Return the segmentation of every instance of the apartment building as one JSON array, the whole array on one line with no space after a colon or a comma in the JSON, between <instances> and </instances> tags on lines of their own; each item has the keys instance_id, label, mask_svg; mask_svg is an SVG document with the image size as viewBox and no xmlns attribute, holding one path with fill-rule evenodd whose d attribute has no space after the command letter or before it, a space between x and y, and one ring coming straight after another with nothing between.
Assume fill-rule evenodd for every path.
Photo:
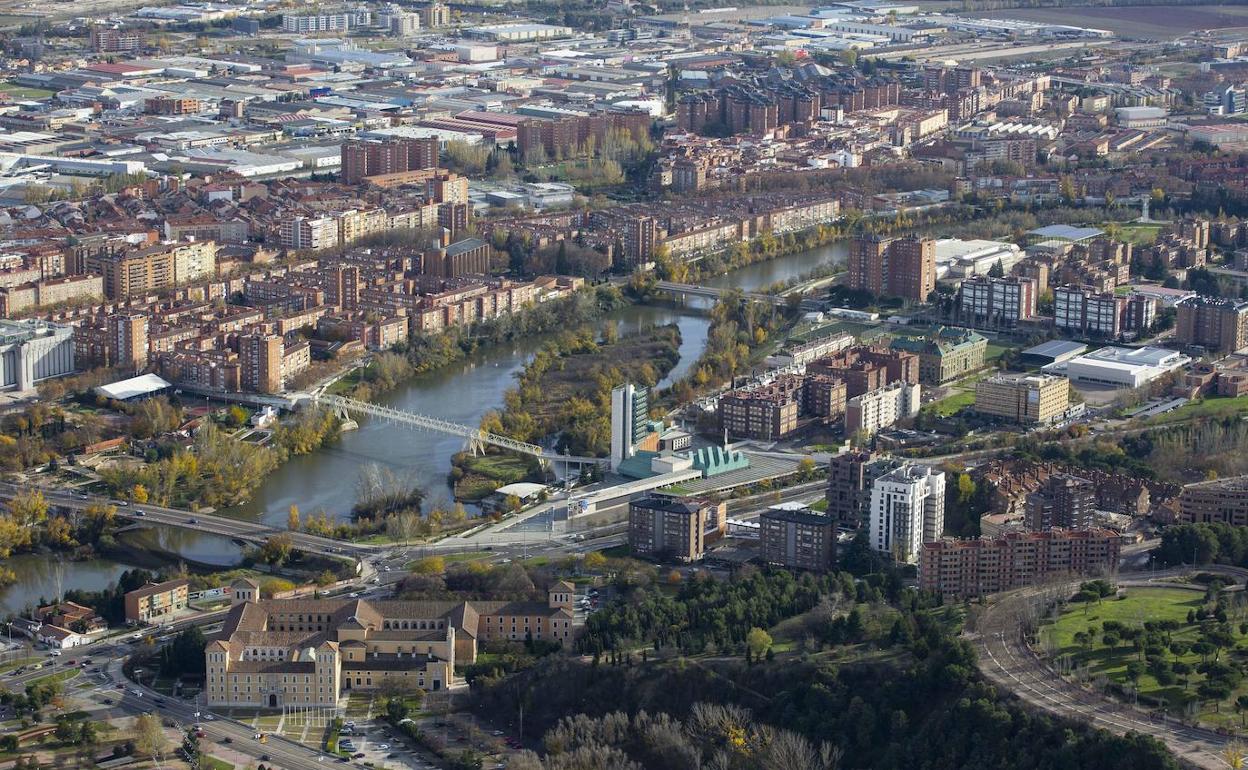
<instances>
[{"instance_id":1,"label":"apartment building","mask_svg":"<svg viewBox=\"0 0 1248 770\"><path fill-rule=\"evenodd\" d=\"M303 34L322 32L339 32L368 27L372 22L372 12L365 8L359 8L327 13L299 14L286 13L282 15L282 31Z\"/></svg>"},{"instance_id":2,"label":"apartment building","mask_svg":"<svg viewBox=\"0 0 1248 770\"><path fill-rule=\"evenodd\" d=\"M890 457L880 455L868 450L852 450L833 456L829 461L826 511L836 525L856 530L869 516L872 488L874 480L899 466L900 461Z\"/></svg>"},{"instance_id":3,"label":"apartment building","mask_svg":"<svg viewBox=\"0 0 1248 770\"><path fill-rule=\"evenodd\" d=\"M98 53L111 53L134 54L139 52L145 47L145 32L141 29L129 29L111 28L98 25L92 27L90 33L90 43L92 50Z\"/></svg>"},{"instance_id":4,"label":"apartment building","mask_svg":"<svg viewBox=\"0 0 1248 770\"><path fill-rule=\"evenodd\" d=\"M1090 481L1070 474L1056 473L1046 478L1039 488L1027 495L1025 505L1025 525L1028 530L1036 532L1054 529L1087 529L1092 527L1097 497L1095 485Z\"/></svg>"},{"instance_id":5,"label":"apartment building","mask_svg":"<svg viewBox=\"0 0 1248 770\"><path fill-rule=\"evenodd\" d=\"M860 432L867 435L871 435L904 419L914 417L918 412L921 405L921 386L917 384L908 384L902 381L898 381L881 388L864 393L849 399L846 403L845 424L845 434L850 435Z\"/></svg>"},{"instance_id":6,"label":"apartment building","mask_svg":"<svg viewBox=\"0 0 1248 770\"><path fill-rule=\"evenodd\" d=\"M1186 523L1223 523L1238 527L1248 525L1248 476L1237 476L1185 485L1178 498L1178 521Z\"/></svg>"},{"instance_id":7,"label":"apartment building","mask_svg":"<svg viewBox=\"0 0 1248 770\"><path fill-rule=\"evenodd\" d=\"M788 436L799 428L799 418L810 417L825 421L840 417L846 410L846 384L840 378L819 374L810 374L803 376L789 374L780 376L769 384L731 391L720 397L717 406L720 428L732 437L762 440L778 440Z\"/></svg>"},{"instance_id":8,"label":"apartment building","mask_svg":"<svg viewBox=\"0 0 1248 770\"><path fill-rule=\"evenodd\" d=\"M760 532L760 552L766 564L821 572L830 569L833 563L836 534L835 523L829 515L812 512L802 504L782 504L763 511L759 516Z\"/></svg>"},{"instance_id":9,"label":"apartment building","mask_svg":"<svg viewBox=\"0 0 1248 770\"><path fill-rule=\"evenodd\" d=\"M340 153L343 182L347 184L361 184L370 177L415 171L436 169L439 158L440 146L438 137L423 137L419 138L398 138L379 140L353 140L342 143Z\"/></svg>"},{"instance_id":10,"label":"apartment building","mask_svg":"<svg viewBox=\"0 0 1248 770\"><path fill-rule=\"evenodd\" d=\"M338 219L330 216L309 217L305 216L294 216L282 220L280 224L279 236L281 247L290 250L318 250L336 247L340 241L340 231Z\"/></svg>"},{"instance_id":11,"label":"apartment building","mask_svg":"<svg viewBox=\"0 0 1248 770\"><path fill-rule=\"evenodd\" d=\"M705 536L709 520L716 516L714 504L702 501L691 501L655 495L630 500L628 541L634 555L689 562L702 560L705 552Z\"/></svg>"},{"instance_id":12,"label":"apartment building","mask_svg":"<svg viewBox=\"0 0 1248 770\"><path fill-rule=\"evenodd\" d=\"M572 156L581 151L592 140L598 146L602 146L612 132L626 132L636 138L648 135L652 121L648 111L614 111L609 112L579 115L570 115L554 119L533 118L520 121L517 125L517 146L522 155L527 156L535 152L542 153L551 158Z\"/></svg>"},{"instance_id":13,"label":"apartment building","mask_svg":"<svg viewBox=\"0 0 1248 770\"><path fill-rule=\"evenodd\" d=\"M894 296L917 302L926 302L936 286L935 240L910 236L894 239L877 236L855 238L850 244L846 285L852 289L866 291L877 296Z\"/></svg>"},{"instance_id":14,"label":"apartment building","mask_svg":"<svg viewBox=\"0 0 1248 770\"><path fill-rule=\"evenodd\" d=\"M570 644L576 633L572 610L575 588L567 582L555 582L547 591L547 601L421 601L334 599L300 599L260 600L258 583L241 579L232 586L233 603L219 636L206 647L205 697L209 707L283 708L287 706L337 707L339 699L353 691L373 692L388 684L439 692L452 684L455 664L475 662L478 642L493 640L541 640Z\"/></svg>"},{"instance_id":15,"label":"apartment building","mask_svg":"<svg viewBox=\"0 0 1248 770\"><path fill-rule=\"evenodd\" d=\"M943 533L945 494L945 474L926 466L904 465L879 476L873 483L868 534L873 550L890 555L896 562L917 563L924 543L938 540Z\"/></svg>"},{"instance_id":16,"label":"apartment building","mask_svg":"<svg viewBox=\"0 0 1248 770\"><path fill-rule=\"evenodd\" d=\"M244 390L262 393L278 393L283 389L282 366L284 354L283 338L278 335L259 332L239 336L239 358L241 370L241 385Z\"/></svg>"},{"instance_id":17,"label":"apartment building","mask_svg":"<svg viewBox=\"0 0 1248 770\"><path fill-rule=\"evenodd\" d=\"M1248 346L1248 302L1200 295L1180 299L1177 303L1176 339L1183 344L1202 346L1209 350L1223 353L1236 351Z\"/></svg>"},{"instance_id":18,"label":"apartment building","mask_svg":"<svg viewBox=\"0 0 1248 770\"><path fill-rule=\"evenodd\" d=\"M140 623L165 622L171 619L173 615L187 608L190 581L186 578L158 583L151 583L126 593L123 600L126 622L133 624Z\"/></svg>"},{"instance_id":19,"label":"apartment building","mask_svg":"<svg viewBox=\"0 0 1248 770\"><path fill-rule=\"evenodd\" d=\"M138 313L124 313L109 316L107 320L107 350L105 357L108 364L137 372L146 368L149 360L149 321L146 315Z\"/></svg>"},{"instance_id":20,"label":"apartment building","mask_svg":"<svg viewBox=\"0 0 1248 770\"><path fill-rule=\"evenodd\" d=\"M1070 407L1070 385L1066 378L1051 375L1019 374L1001 374L979 381L976 386L975 411L1023 425L1045 425L1061 418Z\"/></svg>"},{"instance_id":21,"label":"apartment building","mask_svg":"<svg viewBox=\"0 0 1248 770\"><path fill-rule=\"evenodd\" d=\"M919 569L919 585L922 590L943 595L947 599L969 599L1074 576L1092 577L1115 574L1119 560L1122 538L1118 533L1105 529L1055 530L1041 532L1010 532L997 538L968 540L940 540L922 545Z\"/></svg>"},{"instance_id":22,"label":"apartment building","mask_svg":"<svg viewBox=\"0 0 1248 770\"><path fill-rule=\"evenodd\" d=\"M1011 327L1036 316L1039 292L1036 279L1017 276L997 277L975 275L964 280L959 287L958 302L960 317L982 324Z\"/></svg>"},{"instance_id":23,"label":"apartment building","mask_svg":"<svg viewBox=\"0 0 1248 770\"><path fill-rule=\"evenodd\" d=\"M1110 292L1099 292L1088 286L1059 286L1054 288L1054 299L1055 327L1066 332L1088 337L1118 338L1122 332L1121 320L1127 300Z\"/></svg>"},{"instance_id":24,"label":"apartment building","mask_svg":"<svg viewBox=\"0 0 1248 770\"><path fill-rule=\"evenodd\" d=\"M920 382L920 359L916 354L908 351L879 346L852 345L845 348L841 340L833 340L834 352L810 362L807 367L808 374L818 374L830 376L843 380L846 384L847 396L851 397L882 388L892 383L899 382L914 384Z\"/></svg>"}]
</instances>

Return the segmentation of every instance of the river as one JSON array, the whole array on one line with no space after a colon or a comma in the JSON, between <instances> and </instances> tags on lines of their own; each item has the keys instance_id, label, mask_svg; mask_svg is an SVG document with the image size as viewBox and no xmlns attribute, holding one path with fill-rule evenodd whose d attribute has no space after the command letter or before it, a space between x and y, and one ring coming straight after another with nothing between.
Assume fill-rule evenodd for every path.
<instances>
[{"instance_id":1,"label":"river","mask_svg":"<svg viewBox=\"0 0 1248 770\"><path fill-rule=\"evenodd\" d=\"M249 503L222 512L283 527L292 503L306 515L325 510L333 519L347 516L354 502L356 483L362 466L375 462L406 477L428 491L430 501L448 501L451 494L446 482L451 455L464 447L462 439L414 430L381 421L362 419L358 430L348 432L314 454L292 458L271 475ZM503 395L543 340L535 339L482 351L431 374L421 376L378 398L381 403L463 424L476 425L487 410L501 406ZM0 590L0 616L22 608L27 603L55 595L58 582L66 589L99 590L115 580L128 566L100 560L57 563L45 555L17 555L8 562L19 575L19 583ZM628 306L610 315L603 323L615 323L621 334L651 325L678 324L682 335L679 362L660 384L662 388L683 377L703 350L707 333L706 300L690 298L685 305ZM744 267L702 281L705 285L734 286L749 291L801 276L831 260L844 261L846 245L838 243ZM158 528L130 534L132 545L147 542L202 563L227 566L237 563L240 548L226 539L191 532Z\"/></svg>"},{"instance_id":2,"label":"river","mask_svg":"<svg viewBox=\"0 0 1248 770\"><path fill-rule=\"evenodd\" d=\"M250 502L224 512L284 527L290 505L294 504L306 515L324 510L332 518L346 517L355 500L360 467L373 462L403 475L427 490L431 501L448 501L451 494L446 482L451 455L464 447L460 438L418 431L381 421L361 419L359 430L344 433L339 439L316 453L290 459L265 482ZM543 341L527 340L508 346L480 351L466 360L412 380L377 399L388 405L466 425L476 425L487 410L501 406L504 392L513 386L516 376ZM678 323L682 336L679 362L659 386L665 386L685 375L704 347L709 322L702 311L707 301L691 298L687 307L675 305L629 306L607 318L623 332L651 325ZM846 250L844 243L837 243L755 264L704 280L707 285L739 287L748 291L796 278L831 260L844 261Z\"/></svg>"}]
</instances>

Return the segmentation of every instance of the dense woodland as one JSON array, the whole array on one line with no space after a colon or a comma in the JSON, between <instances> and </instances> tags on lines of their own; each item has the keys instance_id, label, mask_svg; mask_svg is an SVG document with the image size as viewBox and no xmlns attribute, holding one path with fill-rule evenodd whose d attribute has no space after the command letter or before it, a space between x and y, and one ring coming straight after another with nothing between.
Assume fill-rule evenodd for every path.
<instances>
[{"instance_id":1,"label":"dense woodland","mask_svg":"<svg viewBox=\"0 0 1248 770\"><path fill-rule=\"evenodd\" d=\"M1026 770L1168 770L1179 767L1158 741L1143 736L1115 737L1082 724L1032 715L979 678L972 646L956 637L956 612L903 587L899 578L876 575L859 582L846 575L795 578L789 573L747 570L727 583L708 580L683 586L675 600L651 589L628 593L592 618L581 646L596 653L591 661L551 655L508 677L484 677L474 688L474 705L498 723L522 729L525 739L542 736L543 759L532 753L516 759L509 767L554 770L689 770L699 768L873 769ZM768 624L787 616L795 634L807 637L798 651L750 657L754 624ZM667 645L711 653L690 657Z\"/></svg>"}]
</instances>

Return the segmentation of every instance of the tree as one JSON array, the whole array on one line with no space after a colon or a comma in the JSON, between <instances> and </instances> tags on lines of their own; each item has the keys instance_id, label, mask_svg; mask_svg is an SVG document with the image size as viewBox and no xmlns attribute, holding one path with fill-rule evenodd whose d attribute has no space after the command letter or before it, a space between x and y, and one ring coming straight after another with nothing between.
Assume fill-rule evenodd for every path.
<instances>
[{"instance_id":1,"label":"tree","mask_svg":"<svg viewBox=\"0 0 1248 770\"><path fill-rule=\"evenodd\" d=\"M445 573L446 567L444 558L440 556L431 556L420 559L413 565L412 572L416 574L429 575L439 575Z\"/></svg>"},{"instance_id":2,"label":"tree","mask_svg":"<svg viewBox=\"0 0 1248 770\"><path fill-rule=\"evenodd\" d=\"M140 483L135 483L131 489L129 495L132 500L137 503L147 503L149 499L149 493L146 487Z\"/></svg>"},{"instance_id":3,"label":"tree","mask_svg":"<svg viewBox=\"0 0 1248 770\"><path fill-rule=\"evenodd\" d=\"M752 654L755 659L759 659L770 650L773 642L772 638L763 628L753 627L747 632L746 641L747 650Z\"/></svg>"},{"instance_id":4,"label":"tree","mask_svg":"<svg viewBox=\"0 0 1248 770\"><path fill-rule=\"evenodd\" d=\"M281 566L289 559L293 551L293 542L290 534L283 533L269 536L259 550L259 558L266 563L275 566Z\"/></svg>"},{"instance_id":5,"label":"tree","mask_svg":"<svg viewBox=\"0 0 1248 770\"><path fill-rule=\"evenodd\" d=\"M289 531L293 532L297 532L301 530L301 525L300 512L297 505L291 503L288 513L288 517L287 526Z\"/></svg>"},{"instance_id":6,"label":"tree","mask_svg":"<svg viewBox=\"0 0 1248 770\"><path fill-rule=\"evenodd\" d=\"M48 503L41 490L30 488L20 489L9 501L8 506L9 513L18 525L24 527L33 527L42 523L47 519L48 509Z\"/></svg>"},{"instance_id":7,"label":"tree","mask_svg":"<svg viewBox=\"0 0 1248 770\"><path fill-rule=\"evenodd\" d=\"M166 736L159 716L153 713L146 713L138 716L135 721L134 732L137 753L150 759L159 767L169 746L169 742Z\"/></svg>"},{"instance_id":8,"label":"tree","mask_svg":"<svg viewBox=\"0 0 1248 770\"><path fill-rule=\"evenodd\" d=\"M607 563L607 558L600 552L594 551L587 554L583 560L583 568L589 571L598 571L604 568Z\"/></svg>"}]
</instances>

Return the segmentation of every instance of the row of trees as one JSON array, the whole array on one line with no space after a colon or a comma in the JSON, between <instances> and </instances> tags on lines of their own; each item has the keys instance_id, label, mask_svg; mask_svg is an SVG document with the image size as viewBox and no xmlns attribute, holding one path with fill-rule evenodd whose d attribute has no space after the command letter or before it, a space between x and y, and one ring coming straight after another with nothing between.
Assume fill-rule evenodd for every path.
<instances>
[{"instance_id":1,"label":"row of trees","mask_svg":"<svg viewBox=\"0 0 1248 770\"><path fill-rule=\"evenodd\" d=\"M0 513L0 558L6 558L14 553L42 547L64 550L95 546L110 538L117 510L111 505L93 504L80 511L75 510L66 515L52 515L47 500L40 490L29 488L20 490L4 504L4 509ZM7 578L9 571L0 573L0 584Z\"/></svg>"}]
</instances>

